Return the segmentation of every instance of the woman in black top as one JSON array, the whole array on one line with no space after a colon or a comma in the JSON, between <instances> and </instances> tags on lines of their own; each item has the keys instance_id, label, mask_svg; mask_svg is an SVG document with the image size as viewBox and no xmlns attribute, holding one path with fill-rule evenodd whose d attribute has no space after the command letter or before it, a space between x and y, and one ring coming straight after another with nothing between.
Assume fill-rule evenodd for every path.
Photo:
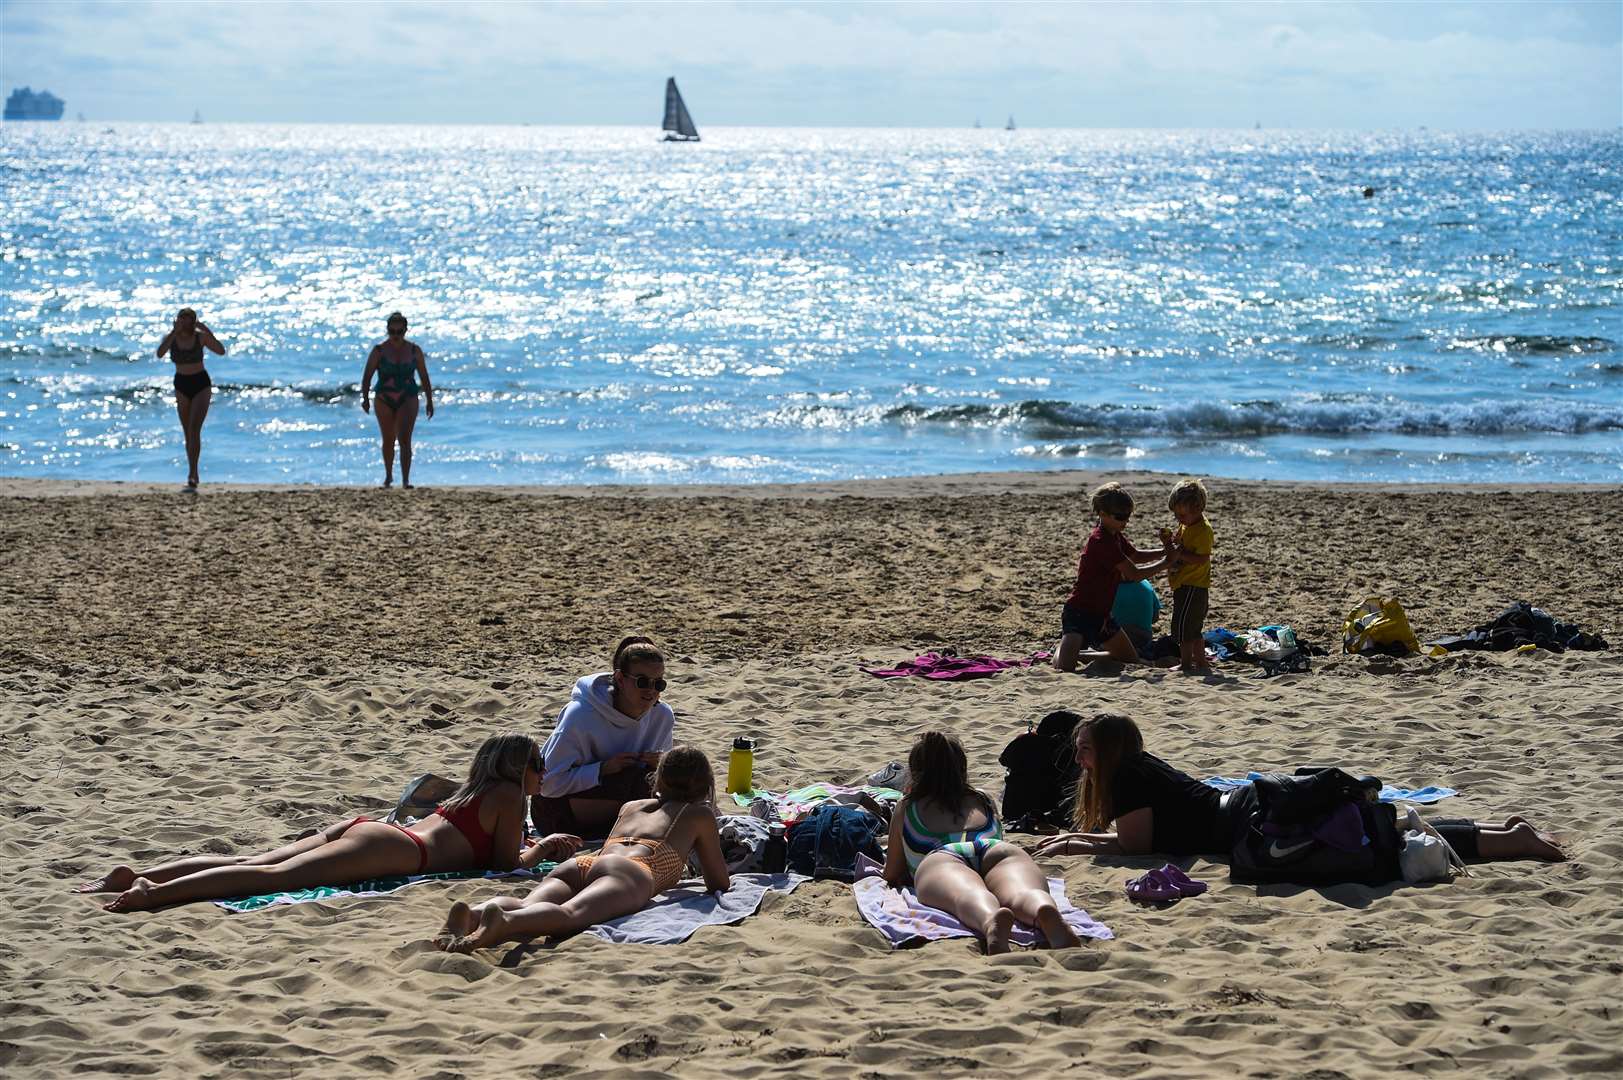
<instances>
[{"instance_id":1,"label":"woman in black top","mask_svg":"<svg viewBox=\"0 0 1623 1080\"><path fill-rule=\"evenodd\" d=\"M204 366L204 348L222 357L226 351L206 325L200 323L194 309L184 308L177 313L171 332L164 337L156 352L158 359L169 355L175 365L174 381L177 410L182 427L189 467L186 487L195 491L199 482L200 433L211 402L212 382Z\"/></svg>"},{"instance_id":2,"label":"woman in black top","mask_svg":"<svg viewBox=\"0 0 1623 1080\"><path fill-rule=\"evenodd\" d=\"M1035 855L1118 854L1225 855L1231 850L1237 825L1247 820L1255 796L1250 786L1227 794L1204 784L1144 750L1142 734L1130 717L1101 713L1076 726L1076 758L1082 770L1073 815L1078 832L1050 836L1033 849ZM1552 840L1536 831L1524 818L1514 815L1501 824L1457 819L1428 819L1463 858L1472 862L1532 858L1561 862L1566 856Z\"/></svg>"}]
</instances>

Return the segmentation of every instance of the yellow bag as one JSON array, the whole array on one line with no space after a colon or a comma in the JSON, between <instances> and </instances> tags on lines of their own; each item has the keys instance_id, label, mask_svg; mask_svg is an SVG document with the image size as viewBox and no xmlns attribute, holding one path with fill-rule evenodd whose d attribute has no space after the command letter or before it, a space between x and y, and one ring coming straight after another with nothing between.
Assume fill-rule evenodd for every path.
<instances>
[{"instance_id":1,"label":"yellow bag","mask_svg":"<svg viewBox=\"0 0 1623 1080\"><path fill-rule=\"evenodd\" d=\"M1403 655L1412 655L1420 652L1420 646L1401 605L1396 599L1384 600L1379 597L1369 597L1348 615L1343 626L1344 653L1394 653L1388 646L1396 643L1404 649Z\"/></svg>"}]
</instances>

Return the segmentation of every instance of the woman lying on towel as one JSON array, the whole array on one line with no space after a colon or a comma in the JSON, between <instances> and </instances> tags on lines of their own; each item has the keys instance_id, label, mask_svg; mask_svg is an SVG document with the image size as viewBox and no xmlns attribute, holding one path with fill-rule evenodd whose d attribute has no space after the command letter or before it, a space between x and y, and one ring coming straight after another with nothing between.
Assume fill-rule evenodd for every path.
<instances>
[{"instance_id":1,"label":"woman lying on towel","mask_svg":"<svg viewBox=\"0 0 1623 1080\"><path fill-rule=\"evenodd\" d=\"M599 853L582 855L561 864L524 898L500 897L472 907L460 901L453 904L435 945L447 951L466 952L514 939L566 935L643 909L658 894L671 888L683 877L691 852L697 852L707 890L726 891L731 882L722 852L714 807L714 776L705 753L693 747L676 747L663 755L653 778L655 797L626 803L620 811L610 836Z\"/></svg>"},{"instance_id":2,"label":"woman lying on towel","mask_svg":"<svg viewBox=\"0 0 1623 1080\"><path fill-rule=\"evenodd\" d=\"M1134 721L1123 715L1101 714L1076 726L1076 759L1082 770L1074 808L1074 823L1082 831L1051 836L1032 848L1037 856L1076 854L1103 855L1117 854L1228 855L1254 804L1254 791L1249 786L1226 794L1197 780L1144 750L1143 738ZM1502 823L1484 823L1461 819L1426 819L1467 862L1533 858L1560 862L1567 857L1552 839L1536 831L1524 818L1514 815Z\"/></svg>"},{"instance_id":3,"label":"woman lying on towel","mask_svg":"<svg viewBox=\"0 0 1623 1080\"><path fill-rule=\"evenodd\" d=\"M112 911L134 911L187 902L263 894L326 885L345 885L378 877L471 870L508 870L568 856L581 846L579 837L556 834L523 848L527 797L536 793L540 778L540 748L528 735L509 733L487 739L478 750L465 783L431 815L409 827L359 817L339 822L314 835L260 856L201 856L182 859L142 871L119 865L101 878L79 885L77 892L119 892L105 907Z\"/></svg>"},{"instance_id":4,"label":"woman lying on towel","mask_svg":"<svg viewBox=\"0 0 1623 1080\"><path fill-rule=\"evenodd\" d=\"M1041 872L1027 852L1004 840L992 799L968 785L966 753L958 739L935 731L919 736L909 753L910 781L906 795L893 812L883 877L892 887L903 888L911 877L919 902L952 914L965 926L982 934L989 954L1010 952L1010 932L1016 921L1039 930L1054 949L1080 945L1077 935L1066 924Z\"/></svg>"}]
</instances>

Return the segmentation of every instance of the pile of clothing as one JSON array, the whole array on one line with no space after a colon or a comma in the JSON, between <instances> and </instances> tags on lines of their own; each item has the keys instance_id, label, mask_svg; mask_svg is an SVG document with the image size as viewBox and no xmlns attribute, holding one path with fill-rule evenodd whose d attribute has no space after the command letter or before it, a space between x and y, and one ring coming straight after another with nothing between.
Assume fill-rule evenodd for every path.
<instances>
[{"instance_id":1,"label":"pile of clothing","mask_svg":"<svg viewBox=\"0 0 1623 1080\"><path fill-rule=\"evenodd\" d=\"M1427 647L1440 648L1449 652L1470 649L1509 651L1526 646L1534 646L1557 652L1569 650L1596 651L1608 649L1608 644L1600 635L1585 631L1575 624L1557 620L1545 611L1525 601L1516 601L1492 620L1462 634L1447 636L1426 642Z\"/></svg>"},{"instance_id":2,"label":"pile of clothing","mask_svg":"<svg viewBox=\"0 0 1623 1080\"><path fill-rule=\"evenodd\" d=\"M1298 637L1291 627L1278 623L1237 632L1221 626L1203 633L1207 651L1219 660L1258 664L1264 677L1310 671L1310 656L1326 656L1326 651Z\"/></svg>"},{"instance_id":3,"label":"pile of clothing","mask_svg":"<svg viewBox=\"0 0 1623 1080\"><path fill-rule=\"evenodd\" d=\"M903 793L890 783L906 784L906 767L893 761L867 778L864 784L852 786L818 782L782 794L760 791L732 797L747 813L718 817L723 855L732 874L760 871L771 826L778 822L786 826L788 869L813 877L852 881L858 853L883 859L882 840L888 830L890 815Z\"/></svg>"}]
</instances>

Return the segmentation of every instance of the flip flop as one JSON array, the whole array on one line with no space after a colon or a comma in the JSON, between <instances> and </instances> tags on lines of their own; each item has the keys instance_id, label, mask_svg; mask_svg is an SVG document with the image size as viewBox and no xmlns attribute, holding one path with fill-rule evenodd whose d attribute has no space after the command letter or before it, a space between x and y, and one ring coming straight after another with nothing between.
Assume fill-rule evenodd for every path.
<instances>
[{"instance_id":1,"label":"flip flop","mask_svg":"<svg viewBox=\"0 0 1623 1080\"><path fill-rule=\"evenodd\" d=\"M1179 899L1184 895L1180 890L1165 874L1162 869L1150 871L1138 878L1127 881L1126 892L1130 900L1144 904L1160 903Z\"/></svg>"},{"instance_id":2,"label":"flip flop","mask_svg":"<svg viewBox=\"0 0 1623 1080\"><path fill-rule=\"evenodd\" d=\"M1192 897L1205 893L1208 889L1208 885L1203 881L1190 878L1182 869L1173 864L1168 863L1160 869L1160 873L1178 890L1180 895L1186 897Z\"/></svg>"}]
</instances>

